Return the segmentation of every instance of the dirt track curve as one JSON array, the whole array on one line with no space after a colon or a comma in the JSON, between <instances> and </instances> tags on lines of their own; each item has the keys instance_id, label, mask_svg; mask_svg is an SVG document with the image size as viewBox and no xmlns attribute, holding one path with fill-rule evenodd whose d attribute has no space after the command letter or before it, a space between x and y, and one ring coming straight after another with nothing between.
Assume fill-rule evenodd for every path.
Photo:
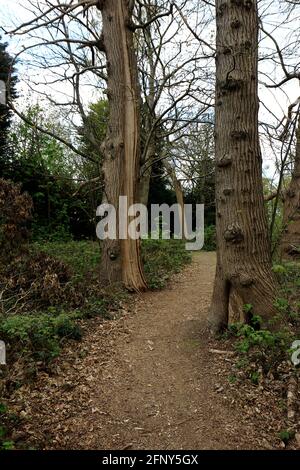
<instances>
[{"instance_id":1,"label":"dirt track curve","mask_svg":"<svg viewBox=\"0 0 300 470\"><path fill-rule=\"evenodd\" d=\"M30 438L33 445L49 449L242 449L259 448L259 440L255 433L255 427L243 422L243 417L222 394L216 392L220 378L218 374L218 357L210 352L210 348L219 346L209 340L205 331L205 320L210 300L215 267L215 254L202 252L194 255L192 264L174 277L168 288L162 291L143 294L134 303L130 312L125 312L120 320L104 323L96 320L91 323L81 344L68 350L58 359L55 373L50 376L45 373L40 375L35 385L15 398L15 404L23 408L24 423L23 430Z\"/></svg>"}]
</instances>

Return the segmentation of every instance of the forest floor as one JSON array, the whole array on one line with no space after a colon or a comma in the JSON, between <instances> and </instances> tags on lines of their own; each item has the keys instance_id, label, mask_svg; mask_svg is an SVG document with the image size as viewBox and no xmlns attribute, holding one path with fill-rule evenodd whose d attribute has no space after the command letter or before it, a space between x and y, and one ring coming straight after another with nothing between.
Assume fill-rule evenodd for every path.
<instances>
[{"instance_id":1,"label":"forest floor","mask_svg":"<svg viewBox=\"0 0 300 470\"><path fill-rule=\"evenodd\" d=\"M40 372L36 381L24 386L14 393L11 402L22 418L22 424L13 439L27 441L32 448L55 449L249 449L272 448L273 442L266 442L261 433L260 424L237 406L231 393L226 374L226 354L216 354L214 349L220 349L219 342L208 338L205 328L206 317L212 291L215 266L215 254L202 252L193 255L193 261L181 273L174 276L166 289L137 296L116 320L104 322L97 318L89 322L82 342L65 349L56 360L51 373Z\"/></svg>"}]
</instances>

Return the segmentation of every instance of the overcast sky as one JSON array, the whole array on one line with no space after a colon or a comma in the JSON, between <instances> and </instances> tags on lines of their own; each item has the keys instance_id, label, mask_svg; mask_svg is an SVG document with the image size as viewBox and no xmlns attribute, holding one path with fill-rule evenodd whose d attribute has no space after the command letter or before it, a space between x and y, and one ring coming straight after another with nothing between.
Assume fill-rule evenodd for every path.
<instances>
[{"instance_id":1,"label":"overcast sky","mask_svg":"<svg viewBox=\"0 0 300 470\"><path fill-rule=\"evenodd\" d=\"M282 116L287 111L288 105L296 100L300 94L299 81L295 80L288 84L281 90L268 90L262 85L259 86L260 97L267 106L277 116ZM32 14L26 9L31 7L27 0L0 0L1 21L1 25L8 28L15 24L17 25L32 18ZM269 16L266 20L266 26L270 32L274 33L279 43L284 44L291 30L295 28L299 27L299 23L293 24L293 17L286 28L277 28L280 21L280 15L274 14L274 10L276 2L269 2L268 10ZM273 161L273 156L265 142L262 142L264 157L264 169L270 177L274 169ZM39 98L27 90L27 86L22 81L22 76L26 76L29 71L20 64L18 70L20 81L19 86L23 95L30 95L31 101L35 101ZM261 70L267 75L269 74L279 80L284 76L280 67L277 70L270 64L265 63L260 65ZM7 38L11 54L18 52L22 46L23 37L15 37L13 38ZM90 89L83 89L82 93L84 101L95 101L95 98ZM269 113L261 106L260 111L260 120L270 122L271 118ZM269 46L274 46L268 41L264 41L261 52L265 52ZM53 92L59 97L61 91L61 87ZM70 93L67 87L63 92ZM266 81L266 77L260 77Z\"/></svg>"}]
</instances>

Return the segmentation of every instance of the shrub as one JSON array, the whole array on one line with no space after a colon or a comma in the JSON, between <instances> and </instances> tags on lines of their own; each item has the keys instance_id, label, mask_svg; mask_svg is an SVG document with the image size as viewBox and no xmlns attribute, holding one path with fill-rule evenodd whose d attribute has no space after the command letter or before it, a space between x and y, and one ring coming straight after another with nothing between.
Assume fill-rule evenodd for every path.
<instances>
[{"instance_id":1,"label":"shrub","mask_svg":"<svg viewBox=\"0 0 300 470\"><path fill-rule=\"evenodd\" d=\"M40 252L35 254L28 253L17 257L9 263L0 265L0 284L2 295L2 314L6 315L30 311L39 309L53 305L62 305L66 303L73 306L79 305L82 301L83 295L71 285L72 272L66 264L59 260L51 257L44 253Z\"/></svg>"},{"instance_id":2,"label":"shrub","mask_svg":"<svg viewBox=\"0 0 300 470\"><path fill-rule=\"evenodd\" d=\"M271 331L267 329L257 329L261 320L257 315L254 325L236 323L229 326L229 333L238 339L234 347L240 355L247 357L248 362L258 362L262 367L265 373L275 368L284 360L288 359L293 338L291 332L287 329L283 329L279 331ZM252 374L251 378L253 382L257 381L258 377Z\"/></svg>"},{"instance_id":3,"label":"shrub","mask_svg":"<svg viewBox=\"0 0 300 470\"><path fill-rule=\"evenodd\" d=\"M214 225L210 225L210 226L205 227L204 236L204 245L203 250L208 251L215 251L216 249L216 228Z\"/></svg>"},{"instance_id":4,"label":"shrub","mask_svg":"<svg viewBox=\"0 0 300 470\"><path fill-rule=\"evenodd\" d=\"M33 244L32 249L33 252L45 252L49 256L58 259L71 269L73 281L82 281L88 273L96 270L100 263L101 251L99 243L91 241L71 241L65 242L61 241L49 242L37 242Z\"/></svg>"},{"instance_id":5,"label":"shrub","mask_svg":"<svg viewBox=\"0 0 300 470\"><path fill-rule=\"evenodd\" d=\"M0 330L1 338L8 344L8 353L10 350L10 346L13 346L13 353L20 352L26 356L31 356L35 359L46 363L58 355L60 351L60 347L63 339L67 339L80 340L82 335L79 327L69 315L65 314L61 314L55 317L44 313L39 315L37 314L25 316L16 315L5 319L0 322Z\"/></svg>"},{"instance_id":6,"label":"shrub","mask_svg":"<svg viewBox=\"0 0 300 470\"><path fill-rule=\"evenodd\" d=\"M0 281L3 293L2 298L3 317L0 323L0 337L7 342L10 360L22 352L27 357L48 363L59 354L61 343L65 338L80 339L81 333L75 320L97 317L111 318L113 312L117 312L128 294L118 286L101 289L97 268L100 260L99 244L95 242L71 242L66 243L60 242L35 243L29 252L14 259L7 266L3 265L0 274ZM185 244L179 240L145 240L142 244L142 254L145 264L145 269L149 287L155 289L163 287L172 273L179 271L181 267L191 259L191 254L185 250Z\"/></svg>"},{"instance_id":7,"label":"shrub","mask_svg":"<svg viewBox=\"0 0 300 470\"><path fill-rule=\"evenodd\" d=\"M142 255L147 282L150 289L160 289L164 287L167 281L173 273L178 272L183 266L183 265L191 261L191 252L186 251L184 242L180 240L153 240L149 239L143 240L142 247Z\"/></svg>"}]
</instances>

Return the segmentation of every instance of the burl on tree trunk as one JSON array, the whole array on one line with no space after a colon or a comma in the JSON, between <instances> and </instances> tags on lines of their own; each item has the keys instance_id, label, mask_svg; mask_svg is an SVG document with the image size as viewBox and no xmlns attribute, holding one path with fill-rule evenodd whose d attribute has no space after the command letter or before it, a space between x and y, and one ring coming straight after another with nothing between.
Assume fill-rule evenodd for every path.
<instances>
[{"instance_id":1,"label":"burl on tree trunk","mask_svg":"<svg viewBox=\"0 0 300 470\"><path fill-rule=\"evenodd\" d=\"M216 0L217 28L217 46L216 65L217 69L216 92L215 142L216 146L216 187L217 265L213 296L208 321L211 332L217 332L228 325L230 303L232 298L232 306L248 304L253 305L253 313L260 315L266 322L276 313L273 305L276 287L271 267L271 252L264 204L262 180L262 160L259 142L258 127L258 25L257 2L250 0Z\"/></svg>"},{"instance_id":2,"label":"burl on tree trunk","mask_svg":"<svg viewBox=\"0 0 300 470\"><path fill-rule=\"evenodd\" d=\"M107 134L103 148L104 158L105 202L114 205L118 214L119 202L119 196L127 196L128 207L137 202L137 196L140 156L140 95L138 81L138 72L133 37L133 29L131 25L132 11L127 0L112 1L108 0L99 0L98 7L102 14L103 28L103 37L99 46L106 52L108 83L107 93L109 104L109 118ZM103 244L101 266L101 277L103 281L113 282L120 281L130 290L139 291L147 289L140 256L140 240L132 240L128 238L124 240L105 240Z\"/></svg>"},{"instance_id":3,"label":"burl on tree trunk","mask_svg":"<svg viewBox=\"0 0 300 470\"><path fill-rule=\"evenodd\" d=\"M289 259L300 258L300 119L299 117L296 135L296 149L294 165L290 184L287 190L284 194L283 213L283 231L280 243L280 247L281 257L284 259Z\"/></svg>"}]
</instances>

